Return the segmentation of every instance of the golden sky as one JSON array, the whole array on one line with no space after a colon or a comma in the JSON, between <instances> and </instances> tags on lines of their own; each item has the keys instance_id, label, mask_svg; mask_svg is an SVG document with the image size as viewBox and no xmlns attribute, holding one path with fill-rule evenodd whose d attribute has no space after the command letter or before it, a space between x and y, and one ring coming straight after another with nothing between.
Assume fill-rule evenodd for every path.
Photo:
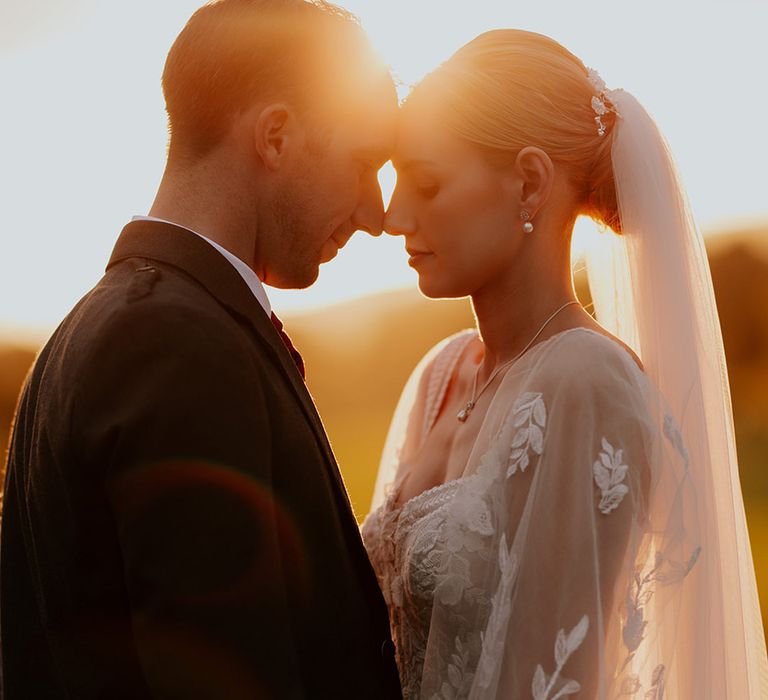
<instances>
[{"instance_id":1,"label":"golden sky","mask_svg":"<svg viewBox=\"0 0 768 700\"><path fill-rule=\"evenodd\" d=\"M118 232L133 214L147 213L163 169L166 136L160 80L165 54L189 15L201 3L191 0L136 0L130 3L105 0L1 0L0 15L0 326L52 326L98 280ZM599 71L610 88L621 87L634 93L659 122L675 154L697 218L705 231L768 216L768 89L764 88L768 65L768 0L704 2L577 2L573 0L525 2L409 0L342 0L341 4L359 16L379 51L400 79L410 85L481 31L500 27L517 27L551 35ZM384 289L416 284L414 272L406 266L401 239L356 235L336 260L323 267L319 281L307 291L269 291L277 312L329 303ZM387 166L380 175L386 197L393 187L394 173Z\"/></svg>"}]
</instances>

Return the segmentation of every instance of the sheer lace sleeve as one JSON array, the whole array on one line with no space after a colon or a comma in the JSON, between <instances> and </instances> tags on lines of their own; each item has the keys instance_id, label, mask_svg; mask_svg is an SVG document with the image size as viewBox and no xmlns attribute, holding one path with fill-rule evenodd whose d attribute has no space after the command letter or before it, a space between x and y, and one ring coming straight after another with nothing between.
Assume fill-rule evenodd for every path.
<instances>
[{"instance_id":1,"label":"sheer lace sleeve","mask_svg":"<svg viewBox=\"0 0 768 700\"><path fill-rule=\"evenodd\" d=\"M509 594L494 597L486 632L491 659L477 685L497 686L496 696L547 699L578 693L587 698L604 696L607 688L606 634L617 634L611 611L623 601L622 590L643 516L643 491L647 493L649 477L649 447L643 422L643 405L638 400L632 368L614 359L610 364L577 366L562 382L539 395L531 393L517 404L513 412L509 463L504 486L507 504L497 512L506 535L499 541L498 562L507 570ZM498 650L492 650L490 642L496 627ZM504 620L507 605L511 612Z\"/></svg>"},{"instance_id":2,"label":"sheer lace sleeve","mask_svg":"<svg viewBox=\"0 0 768 700\"><path fill-rule=\"evenodd\" d=\"M443 570L464 573L452 596L441 596L438 584L422 684L422 697L521 698L548 700L570 696L582 698L661 698L667 680L664 653L673 640L646 645L651 636L659 642L661 610L674 601L697 556L695 527L685 533L682 520L685 485L684 446L656 432L655 410L643 375L630 356L614 342L579 331L564 342L554 342L539 365L506 380L488 413L465 479L446 516Z\"/></svg>"},{"instance_id":3,"label":"sheer lace sleeve","mask_svg":"<svg viewBox=\"0 0 768 700\"><path fill-rule=\"evenodd\" d=\"M371 512L382 504L389 489L399 477L408 464L408 458L417 450L434 419L455 362L468 341L477 335L475 330L464 330L442 340L428 351L415 368L405 384L392 419L382 454L371 506Z\"/></svg>"}]
</instances>

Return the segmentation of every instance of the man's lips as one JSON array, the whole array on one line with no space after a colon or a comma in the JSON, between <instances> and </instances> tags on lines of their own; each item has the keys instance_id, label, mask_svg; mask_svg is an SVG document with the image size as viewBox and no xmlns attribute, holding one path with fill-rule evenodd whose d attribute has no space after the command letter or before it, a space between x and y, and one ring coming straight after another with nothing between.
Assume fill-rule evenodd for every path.
<instances>
[{"instance_id":1,"label":"man's lips","mask_svg":"<svg viewBox=\"0 0 768 700\"><path fill-rule=\"evenodd\" d=\"M336 233L331 236L331 238L338 248L338 249L342 249L347 243L351 238L354 232L348 233Z\"/></svg>"}]
</instances>

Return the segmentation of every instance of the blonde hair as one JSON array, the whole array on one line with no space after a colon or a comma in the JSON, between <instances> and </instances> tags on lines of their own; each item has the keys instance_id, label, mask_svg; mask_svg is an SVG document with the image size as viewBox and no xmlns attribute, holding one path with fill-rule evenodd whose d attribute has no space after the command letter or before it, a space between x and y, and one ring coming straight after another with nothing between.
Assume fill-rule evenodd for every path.
<instances>
[{"instance_id":1,"label":"blonde hair","mask_svg":"<svg viewBox=\"0 0 768 700\"><path fill-rule=\"evenodd\" d=\"M604 136L599 136L591 101L596 92L589 81L587 70L582 61L554 40L537 33L508 29L486 32L467 44L415 87L407 103L425 98L438 101L444 121L459 136L484 150L494 161L511 162L520 150L527 146L537 146L546 152L554 163L563 167L578 197L576 215L585 215L621 234L621 224L617 205L611 156L611 146L615 114L609 111L601 118L607 130ZM604 98L606 105L611 106L610 99Z\"/></svg>"}]
</instances>

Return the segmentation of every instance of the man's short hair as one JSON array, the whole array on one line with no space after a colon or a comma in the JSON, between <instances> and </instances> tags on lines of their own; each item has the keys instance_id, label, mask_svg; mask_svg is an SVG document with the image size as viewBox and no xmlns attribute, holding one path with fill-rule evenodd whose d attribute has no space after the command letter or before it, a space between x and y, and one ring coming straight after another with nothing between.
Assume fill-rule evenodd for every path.
<instances>
[{"instance_id":1,"label":"man's short hair","mask_svg":"<svg viewBox=\"0 0 768 700\"><path fill-rule=\"evenodd\" d=\"M356 17L343 9L322 0L218 0L203 6L194 13L174 43L167 57L162 79L171 139L171 151L183 152L187 156L202 156L221 141L235 117L260 100L275 99L287 101L300 111L315 108L324 101L333 101L333 85L344 78L344 73L374 55Z\"/></svg>"}]
</instances>

